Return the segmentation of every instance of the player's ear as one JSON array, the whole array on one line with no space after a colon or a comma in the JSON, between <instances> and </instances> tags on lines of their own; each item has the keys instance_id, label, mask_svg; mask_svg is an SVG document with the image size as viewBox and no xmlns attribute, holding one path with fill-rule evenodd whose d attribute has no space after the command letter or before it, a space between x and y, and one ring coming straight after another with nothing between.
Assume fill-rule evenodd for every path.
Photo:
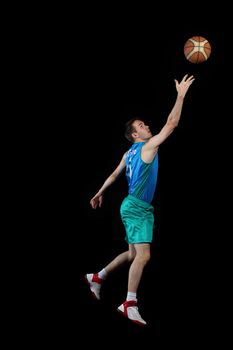
<instances>
[{"instance_id":1,"label":"player's ear","mask_svg":"<svg viewBox=\"0 0 233 350\"><path fill-rule=\"evenodd\" d=\"M138 133L137 132L133 132L132 135L132 136L134 139L138 137Z\"/></svg>"}]
</instances>

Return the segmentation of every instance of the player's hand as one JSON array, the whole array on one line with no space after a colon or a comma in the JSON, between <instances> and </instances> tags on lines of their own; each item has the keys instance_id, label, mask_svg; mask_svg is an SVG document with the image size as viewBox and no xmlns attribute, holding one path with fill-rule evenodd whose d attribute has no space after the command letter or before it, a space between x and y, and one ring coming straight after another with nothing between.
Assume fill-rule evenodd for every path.
<instances>
[{"instance_id":1,"label":"player's hand","mask_svg":"<svg viewBox=\"0 0 233 350\"><path fill-rule=\"evenodd\" d=\"M90 204L94 210L95 209L98 207L101 207L102 205L103 199L103 195L98 195L98 194L96 195L91 199Z\"/></svg>"},{"instance_id":2,"label":"player's hand","mask_svg":"<svg viewBox=\"0 0 233 350\"><path fill-rule=\"evenodd\" d=\"M175 79L176 89L178 93L179 96L184 97L186 94L190 86L193 82L195 79L193 75L192 75L188 77L188 74L186 74L183 78L180 83Z\"/></svg>"}]
</instances>

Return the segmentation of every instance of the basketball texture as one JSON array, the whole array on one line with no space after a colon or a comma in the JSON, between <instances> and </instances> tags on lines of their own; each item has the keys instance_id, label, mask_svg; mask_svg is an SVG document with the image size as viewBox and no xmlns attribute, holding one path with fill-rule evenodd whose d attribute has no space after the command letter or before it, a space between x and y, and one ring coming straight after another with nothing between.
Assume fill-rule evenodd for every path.
<instances>
[{"instance_id":1,"label":"basketball texture","mask_svg":"<svg viewBox=\"0 0 233 350\"><path fill-rule=\"evenodd\" d=\"M195 64L199 64L207 60L209 57L211 53L211 46L208 40L201 36L193 36L187 40L184 46L184 54L187 60Z\"/></svg>"}]
</instances>

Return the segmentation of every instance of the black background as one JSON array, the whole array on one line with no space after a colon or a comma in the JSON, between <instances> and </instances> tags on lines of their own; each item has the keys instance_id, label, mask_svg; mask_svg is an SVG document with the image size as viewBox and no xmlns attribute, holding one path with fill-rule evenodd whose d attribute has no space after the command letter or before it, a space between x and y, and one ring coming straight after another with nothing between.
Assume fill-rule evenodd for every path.
<instances>
[{"instance_id":1,"label":"black background","mask_svg":"<svg viewBox=\"0 0 233 350\"><path fill-rule=\"evenodd\" d=\"M41 303L43 318L40 330L43 335L49 336L49 342L78 345L82 339L88 347L94 344L108 348L117 345L122 346L126 343L135 346L143 341L144 345L162 343L165 347L171 340L174 345L196 344L219 339L223 298L219 291L223 283L222 261L227 240L226 219L229 213L224 197L228 194L229 160L229 116L226 109L227 55L228 46L226 25L221 25L208 11L197 17L176 17L170 8L170 19L163 13L155 13L149 8L138 12L122 11L119 16L114 10L103 15L86 12L82 22L69 16L59 20L59 26L54 26L47 44L49 54L46 66L47 77L46 90L52 93L47 95L50 111L49 118L44 117L45 140L48 144L42 160L43 168L39 170L42 181L38 186L44 205L40 207L38 225L38 244L43 246L41 266L44 272L39 272ZM127 267L109 277L103 288L102 300L98 302L92 299L83 277L87 272L97 272L126 247L124 240L124 230L120 220L119 207L127 191L124 175L106 193L103 208L95 211L88 205L91 198L118 164L123 154L130 145L123 135L124 123L135 115L146 119L155 134L163 126L175 101L176 95L174 79L181 80L186 73L195 75L195 80L186 96L179 126L160 148L160 159L158 185L154 200L156 226L151 260L145 269L138 293L140 312L149 325L142 329L119 316L116 309L125 298L127 291ZM196 65L187 61L182 53L186 39L198 35L208 38L212 48L211 56L206 62Z\"/></svg>"}]
</instances>

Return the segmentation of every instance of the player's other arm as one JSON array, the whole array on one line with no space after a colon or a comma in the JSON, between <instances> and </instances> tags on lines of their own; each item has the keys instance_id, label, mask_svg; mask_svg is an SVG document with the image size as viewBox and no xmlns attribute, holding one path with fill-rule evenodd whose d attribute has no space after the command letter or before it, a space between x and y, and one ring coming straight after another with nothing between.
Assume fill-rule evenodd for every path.
<instances>
[{"instance_id":1,"label":"player's other arm","mask_svg":"<svg viewBox=\"0 0 233 350\"><path fill-rule=\"evenodd\" d=\"M193 76L188 77L187 73L183 78L180 83L175 79L176 88L177 92L177 97L174 106L171 111L167 119L166 123L159 133L151 138L144 147L146 151L147 150L153 150L157 149L160 144L164 142L167 138L174 130L178 125L180 118L184 100L184 98L190 86L194 80Z\"/></svg>"},{"instance_id":2,"label":"player's other arm","mask_svg":"<svg viewBox=\"0 0 233 350\"><path fill-rule=\"evenodd\" d=\"M103 199L103 195L107 188L113 184L121 174L125 168L126 166L125 157L126 159L126 153L125 153L122 158L120 162L116 168L112 173L105 181L102 186L92 199L91 198L90 203L93 209L96 209L98 206L101 207Z\"/></svg>"}]
</instances>

